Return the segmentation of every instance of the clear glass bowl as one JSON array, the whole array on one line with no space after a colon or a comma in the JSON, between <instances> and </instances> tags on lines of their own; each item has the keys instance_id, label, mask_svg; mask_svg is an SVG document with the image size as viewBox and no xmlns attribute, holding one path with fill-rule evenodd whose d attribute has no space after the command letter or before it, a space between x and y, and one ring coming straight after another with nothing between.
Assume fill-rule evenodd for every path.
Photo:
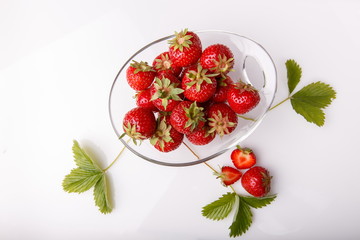
<instances>
[{"instance_id":1,"label":"clear glass bowl","mask_svg":"<svg viewBox=\"0 0 360 240\"><path fill-rule=\"evenodd\" d=\"M212 159L235 147L238 144L249 136L256 128L260 124L272 103L276 92L277 82L276 68L270 56L262 46L249 38L234 33L214 30L208 30L204 31L196 31L202 42L203 49L210 45L218 43L227 45L233 51L235 60L234 71L228 74L235 81L241 80L251 84L259 91L261 98L259 105L243 117L254 119L249 120L239 117L237 128L232 133L221 138L218 135L210 144L203 146L198 146L191 144L184 136L184 143L177 149L168 153L164 153L160 152L152 146L148 140L143 141L141 145L136 145L124 138L120 140L128 149L138 156L150 162L167 166L188 166L204 162ZM136 106L134 97L135 91L128 86L126 78L126 70L132 60L141 61L146 61L151 64L156 56L168 50L167 41L175 36L171 35L152 42L142 48L129 58L120 69L112 85L109 98L109 112L112 126L118 138L123 132L122 123L125 113Z\"/></svg>"}]
</instances>

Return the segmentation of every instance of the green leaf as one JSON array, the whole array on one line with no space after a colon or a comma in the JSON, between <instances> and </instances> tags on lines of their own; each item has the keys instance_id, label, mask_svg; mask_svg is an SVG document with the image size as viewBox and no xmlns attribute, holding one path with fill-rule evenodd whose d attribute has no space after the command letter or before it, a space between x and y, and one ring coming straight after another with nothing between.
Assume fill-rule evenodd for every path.
<instances>
[{"instance_id":1,"label":"green leaf","mask_svg":"<svg viewBox=\"0 0 360 240\"><path fill-rule=\"evenodd\" d=\"M262 198L248 196L244 196L242 197L243 201L247 203L250 206L257 209L257 208L261 208L266 206L270 204L276 197L276 195L270 195L272 196L260 197Z\"/></svg>"},{"instance_id":2,"label":"green leaf","mask_svg":"<svg viewBox=\"0 0 360 240\"><path fill-rule=\"evenodd\" d=\"M287 60L285 64L287 69L288 86L290 94L291 94L296 87L299 82L302 75L302 70L295 60L291 59L289 60Z\"/></svg>"},{"instance_id":3,"label":"green leaf","mask_svg":"<svg viewBox=\"0 0 360 240\"><path fill-rule=\"evenodd\" d=\"M100 167L90 158L80 146L78 142L75 139L73 142L72 152L73 150L74 160L75 162L78 167L86 170L95 171L102 171Z\"/></svg>"},{"instance_id":4,"label":"green leaf","mask_svg":"<svg viewBox=\"0 0 360 240\"><path fill-rule=\"evenodd\" d=\"M252 215L251 210L249 206L244 200L241 196L236 195L236 204L235 202L236 211L232 225L229 227L230 231L230 237L236 237L241 235L245 233L249 228L252 223Z\"/></svg>"},{"instance_id":5,"label":"green leaf","mask_svg":"<svg viewBox=\"0 0 360 240\"><path fill-rule=\"evenodd\" d=\"M69 173L71 174L66 175L62 183L63 189L67 192L71 193L72 192L82 193L88 190L97 183L102 176L104 172L95 170L93 171L86 170L79 167L74 169Z\"/></svg>"},{"instance_id":6,"label":"green leaf","mask_svg":"<svg viewBox=\"0 0 360 240\"><path fill-rule=\"evenodd\" d=\"M303 102L318 108L324 108L331 104L332 100L336 98L336 93L333 88L329 85L319 81L318 82L312 83L304 87L292 96L292 100L294 100L298 102Z\"/></svg>"},{"instance_id":7,"label":"green leaf","mask_svg":"<svg viewBox=\"0 0 360 240\"><path fill-rule=\"evenodd\" d=\"M207 218L214 220L221 220L227 217L231 211L235 202L235 198L237 194L228 192L228 193L223 195L217 200L203 207L202 214L204 216Z\"/></svg>"},{"instance_id":8,"label":"green leaf","mask_svg":"<svg viewBox=\"0 0 360 240\"><path fill-rule=\"evenodd\" d=\"M296 93L290 98L293 109L299 114L303 116L308 122L314 123L319 126L323 126L325 122L325 114L322 109L326 107L331 104L332 100L336 98L336 93L331 86L322 82L316 82L308 85L304 87Z\"/></svg>"},{"instance_id":9,"label":"green leaf","mask_svg":"<svg viewBox=\"0 0 360 240\"><path fill-rule=\"evenodd\" d=\"M291 99L291 103L293 108L296 112L297 113L303 116L308 122L316 124L318 126L323 126L325 122L325 115L322 109L313 106L304 102L299 102L295 100Z\"/></svg>"},{"instance_id":10,"label":"green leaf","mask_svg":"<svg viewBox=\"0 0 360 240\"><path fill-rule=\"evenodd\" d=\"M109 199L109 191L106 176L104 173L96 184L94 188L94 193L93 191L95 203L99 208L99 211L103 213L104 214L111 213L112 209Z\"/></svg>"}]
</instances>

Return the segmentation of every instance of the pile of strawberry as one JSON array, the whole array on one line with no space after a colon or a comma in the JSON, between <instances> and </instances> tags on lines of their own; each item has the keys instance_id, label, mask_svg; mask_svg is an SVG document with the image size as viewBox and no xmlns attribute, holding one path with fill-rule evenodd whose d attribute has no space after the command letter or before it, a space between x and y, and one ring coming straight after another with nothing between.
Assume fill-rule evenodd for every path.
<instances>
[{"instance_id":1,"label":"pile of strawberry","mask_svg":"<svg viewBox=\"0 0 360 240\"><path fill-rule=\"evenodd\" d=\"M126 113L123 122L124 135L127 135L135 141L149 139L156 149L163 152L169 152L179 147L185 136L192 143L196 145L204 145L210 143L217 134L222 137L234 131L238 124L238 114L244 114L256 107L260 100L260 94L252 86L241 81L235 82L227 75L234 67L234 56L230 48L222 44L210 45L202 51L202 43L197 34L186 29L178 33L175 33L175 37L170 41L168 51L159 54L150 66L147 62L133 61L127 69L126 76L129 86L136 91L136 101L137 107Z\"/></svg>"},{"instance_id":2,"label":"pile of strawberry","mask_svg":"<svg viewBox=\"0 0 360 240\"><path fill-rule=\"evenodd\" d=\"M241 179L241 184L246 191L252 195L256 197L262 197L266 196L269 192L271 187L271 176L268 170L260 166L255 166L257 162L256 156L254 152L249 148L242 148L237 145L237 149L233 150L230 157L235 168L230 166L223 166L220 173L217 173L218 177L222 180L222 183L226 186L232 185L236 182ZM244 175L240 170L245 170Z\"/></svg>"}]
</instances>

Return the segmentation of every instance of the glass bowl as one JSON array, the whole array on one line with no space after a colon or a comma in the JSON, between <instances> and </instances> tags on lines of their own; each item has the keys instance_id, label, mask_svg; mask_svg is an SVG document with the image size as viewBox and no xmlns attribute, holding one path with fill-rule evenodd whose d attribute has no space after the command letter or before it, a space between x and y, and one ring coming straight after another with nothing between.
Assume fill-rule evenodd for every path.
<instances>
[{"instance_id":1,"label":"glass bowl","mask_svg":"<svg viewBox=\"0 0 360 240\"><path fill-rule=\"evenodd\" d=\"M229 47L233 51L235 61L234 70L228 74L235 82L240 79L243 81L251 84L259 91L261 99L258 105L244 116L240 116L238 120L238 126L232 133L221 138L218 136L209 144L202 146L198 146L191 144L184 136L184 143L177 149L171 152L163 153L154 148L148 140L144 140L140 145L136 145L131 141L127 141L126 137L120 139L125 146L136 155L150 162L167 166L188 166L204 162L212 159L235 147L238 144L249 136L260 124L271 105L276 92L277 82L276 68L270 56L262 46L249 38L234 33L214 30L207 30L205 31L195 31L201 40L203 49L212 44L220 43ZM111 123L115 132L118 137L123 133L122 123L125 113L137 106L134 97L135 91L128 86L126 78L126 70L132 60L141 61L146 61L151 65L155 57L168 50L167 40L172 39L175 35L171 35L152 42L142 48L129 58L120 69L112 85L109 98L109 111Z\"/></svg>"}]
</instances>

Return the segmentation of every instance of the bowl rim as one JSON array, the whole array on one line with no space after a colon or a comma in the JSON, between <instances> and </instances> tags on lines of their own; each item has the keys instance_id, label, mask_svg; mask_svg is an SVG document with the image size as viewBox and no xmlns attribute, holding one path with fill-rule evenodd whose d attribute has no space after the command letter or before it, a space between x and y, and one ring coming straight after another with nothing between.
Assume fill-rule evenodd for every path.
<instances>
[{"instance_id":1,"label":"bowl rim","mask_svg":"<svg viewBox=\"0 0 360 240\"><path fill-rule=\"evenodd\" d=\"M274 68L275 74L275 86L274 93L270 102L266 110L256 121L249 131L244 135L235 143L230 145L222 150L204 158L199 158L195 155L199 159L194 161L179 163L174 163L161 161L150 158L140 153L131 147L128 142L121 138L119 134L116 129L115 123L114 123L111 111L111 99L114 88L119 76L124 69L129 63L132 59L144 50L155 44L174 37L176 36L174 34L163 37L153 41L147 44L141 48L128 58L119 70L115 77L111 86L110 93L108 99L108 108L110 120L112 126L115 133L124 146L137 156L152 163L164 166L177 167L183 167L195 165L206 162L215 158L221 155L226 152L233 147L237 145L251 135L262 121L267 114L275 98L277 90L277 70L274 61L271 56L268 52L262 45L255 41L245 36L229 31L208 29L209 30L192 30L192 32L197 33L223 33L237 36L248 40L254 43L262 49L266 53L270 60ZM185 143L183 144L192 151Z\"/></svg>"}]
</instances>

